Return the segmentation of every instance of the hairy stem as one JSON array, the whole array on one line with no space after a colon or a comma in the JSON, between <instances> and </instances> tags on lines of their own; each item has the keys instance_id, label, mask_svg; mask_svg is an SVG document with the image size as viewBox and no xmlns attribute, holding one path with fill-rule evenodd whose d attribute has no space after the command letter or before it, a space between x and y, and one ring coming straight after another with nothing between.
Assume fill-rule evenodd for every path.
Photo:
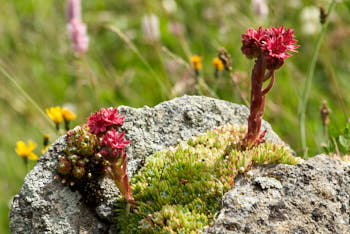
<instances>
[{"instance_id":1,"label":"hairy stem","mask_svg":"<svg viewBox=\"0 0 350 234\"><path fill-rule=\"evenodd\" d=\"M251 78L252 86L251 90L250 113L248 120L248 132L246 137L246 141L247 147L251 147L259 136L260 129L265 106L265 96L263 93L263 84L265 76L266 66L263 56L260 56L256 61L253 70Z\"/></svg>"},{"instance_id":2,"label":"hairy stem","mask_svg":"<svg viewBox=\"0 0 350 234\"><path fill-rule=\"evenodd\" d=\"M271 75L272 77L270 82L268 86L262 91L262 95L266 95L271 89L274 83L275 79L275 75L274 71L270 71L268 72L272 72Z\"/></svg>"},{"instance_id":3,"label":"hairy stem","mask_svg":"<svg viewBox=\"0 0 350 234\"><path fill-rule=\"evenodd\" d=\"M123 151L121 157L111 164L112 168L112 177L120 191L121 195L125 198L128 203L134 204L134 200L131 193L131 187L130 189L129 179L126 172L127 163L125 151L124 153Z\"/></svg>"}]
</instances>

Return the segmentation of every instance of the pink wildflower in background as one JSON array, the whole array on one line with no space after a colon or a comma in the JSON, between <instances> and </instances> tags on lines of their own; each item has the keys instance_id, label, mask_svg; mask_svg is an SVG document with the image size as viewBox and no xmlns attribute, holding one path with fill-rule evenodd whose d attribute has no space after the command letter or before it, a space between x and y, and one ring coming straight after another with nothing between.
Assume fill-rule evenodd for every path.
<instances>
[{"instance_id":1,"label":"pink wildflower in background","mask_svg":"<svg viewBox=\"0 0 350 234\"><path fill-rule=\"evenodd\" d=\"M266 0L252 0L251 5L252 5L252 9L256 16L261 18L262 19L266 19L269 13L269 9L267 5Z\"/></svg>"},{"instance_id":2,"label":"pink wildflower in background","mask_svg":"<svg viewBox=\"0 0 350 234\"><path fill-rule=\"evenodd\" d=\"M68 0L67 9L67 18L68 22L69 22L75 19L82 20L81 11L81 0Z\"/></svg>"},{"instance_id":3,"label":"pink wildflower in background","mask_svg":"<svg viewBox=\"0 0 350 234\"><path fill-rule=\"evenodd\" d=\"M145 15L142 19L142 30L144 39L148 42L155 42L160 40L160 25L158 16L157 16L154 14L148 14L150 15Z\"/></svg>"},{"instance_id":4,"label":"pink wildflower in background","mask_svg":"<svg viewBox=\"0 0 350 234\"><path fill-rule=\"evenodd\" d=\"M107 131L109 127L114 126L121 126L124 122L124 117L122 117L119 113L118 115L118 110L119 109L110 107L111 108L101 108L98 112L91 114L91 115L88 120L88 125L90 129L90 132L96 135L98 135Z\"/></svg>"},{"instance_id":5,"label":"pink wildflower in background","mask_svg":"<svg viewBox=\"0 0 350 234\"><path fill-rule=\"evenodd\" d=\"M82 22L81 9L81 0L68 0L67 11L68 25L67 25L71 40L75 51L78 56L80 56L86 53L87 52L89 43L89 39L87 33L87 29L86 25Z\"/></svg>"}]
</instances>

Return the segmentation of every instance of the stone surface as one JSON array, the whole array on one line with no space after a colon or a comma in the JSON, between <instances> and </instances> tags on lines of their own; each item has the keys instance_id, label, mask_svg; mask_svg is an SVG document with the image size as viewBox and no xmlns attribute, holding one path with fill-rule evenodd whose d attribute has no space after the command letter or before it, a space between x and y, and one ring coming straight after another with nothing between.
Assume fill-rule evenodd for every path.
<instances>
[{"instance_id":1,"label":"stone surface","mask_svg":"<svg viewBox=\"0 0 350 234\"><path fill-rule=\"evenodd\" d=\"M235 187L225 194L223 201L223 206L213 226L206 229L206 233L327 233L350 233L350 164L330 157L326 155L318 155L300 164L292 166L288 165L269 165L256 167L251 172L252 177L241 176L236 179L235 183Z\"/></svg>"},{"instance_id":2,"label":"stone surface","mask_svg":"<svg viewBox=\"0 0 350 234\"><path fill-rule=\"evenodd\" d=\"M39 160L34 168L26 177L21 191L14 197L10 211L10 233L102 233L109 230L112 219L113 202L119 192L110 179L104 178L101 182L101 186L104 190L104 202L94 210L85 206L79 192L73 192L55 179L58 155L62 154L65 143L65 136L59 138ZM132 143L127 147L128 161L128 173L130 177L142 164L142 160L147 156L175 144L180 140L185 140L192 136L228 123L239 124L246 123L249 113L248 107L206 97L190 96L184 96L160 104L152 108L146 106L138 109L122 106L118 108L125 116L125 123L122 129L126 131L126 136ZM268 122L263 122L263 129L267 129L266 139L277 143L284 144L272 130ZM260 183L265 184L270 182L263 181Z\"/></svg>"}]
</instances>

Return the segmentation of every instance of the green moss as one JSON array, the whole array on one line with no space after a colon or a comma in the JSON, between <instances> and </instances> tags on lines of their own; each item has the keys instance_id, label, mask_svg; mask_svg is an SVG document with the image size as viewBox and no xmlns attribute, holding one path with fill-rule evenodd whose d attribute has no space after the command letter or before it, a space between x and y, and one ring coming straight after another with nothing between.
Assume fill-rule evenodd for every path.
<instances>
[{"instance_id":1,"label":"green moss","mask_svg":"<svg viewBox=\"0 0 350 234\"><path fill-rule=\"evenodd\" d=\"M296 164L298 159L292 156L289 150L285 147L267 142L249 150L241 152L239 144L246 134L246 128L233 125L226 125L215 130L193 137L186 142L180 142L175 148L171 147L166 150L157 153L147 158L145 165L131 180L131 189L137 204L127 218L123 210L125 206L120 198L118 204L116 222L121 233L197 233L212 222L216 213L220 210L222 195L234 185L234 179L238 174L247 172L255 164L279 163Z\"/></svg>"}]
</instances>

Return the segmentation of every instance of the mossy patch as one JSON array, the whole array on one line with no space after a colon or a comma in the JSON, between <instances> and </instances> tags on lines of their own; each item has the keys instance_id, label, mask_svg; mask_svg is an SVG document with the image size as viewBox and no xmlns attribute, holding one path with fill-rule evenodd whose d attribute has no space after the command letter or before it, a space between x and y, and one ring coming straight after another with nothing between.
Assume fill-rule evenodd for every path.
<instances>
[{"instance_id":1,"label":"mossy patch","mask_svg":"<svg viewBox=\"0 0 350 234\"><path fill-rule=\"evenodd\" d=\"M227 125L192 138L187 141L179 143L176 147L172 147L148 157L143 168L131 179L131 189L137 205L127 217L124 211L125 206L120 197L118 201L116 222L118 229L121 233L197 233L212 222L216 213L221 209L222 195L234 186L234 178L240 173L247 173L253 165L276 163L296 164L299 160L292 156L290 150L284 146L267 142L249 150L241 151L239 145L246 133L246 128L234 125Z\"/></svg>"}]
</instances>

